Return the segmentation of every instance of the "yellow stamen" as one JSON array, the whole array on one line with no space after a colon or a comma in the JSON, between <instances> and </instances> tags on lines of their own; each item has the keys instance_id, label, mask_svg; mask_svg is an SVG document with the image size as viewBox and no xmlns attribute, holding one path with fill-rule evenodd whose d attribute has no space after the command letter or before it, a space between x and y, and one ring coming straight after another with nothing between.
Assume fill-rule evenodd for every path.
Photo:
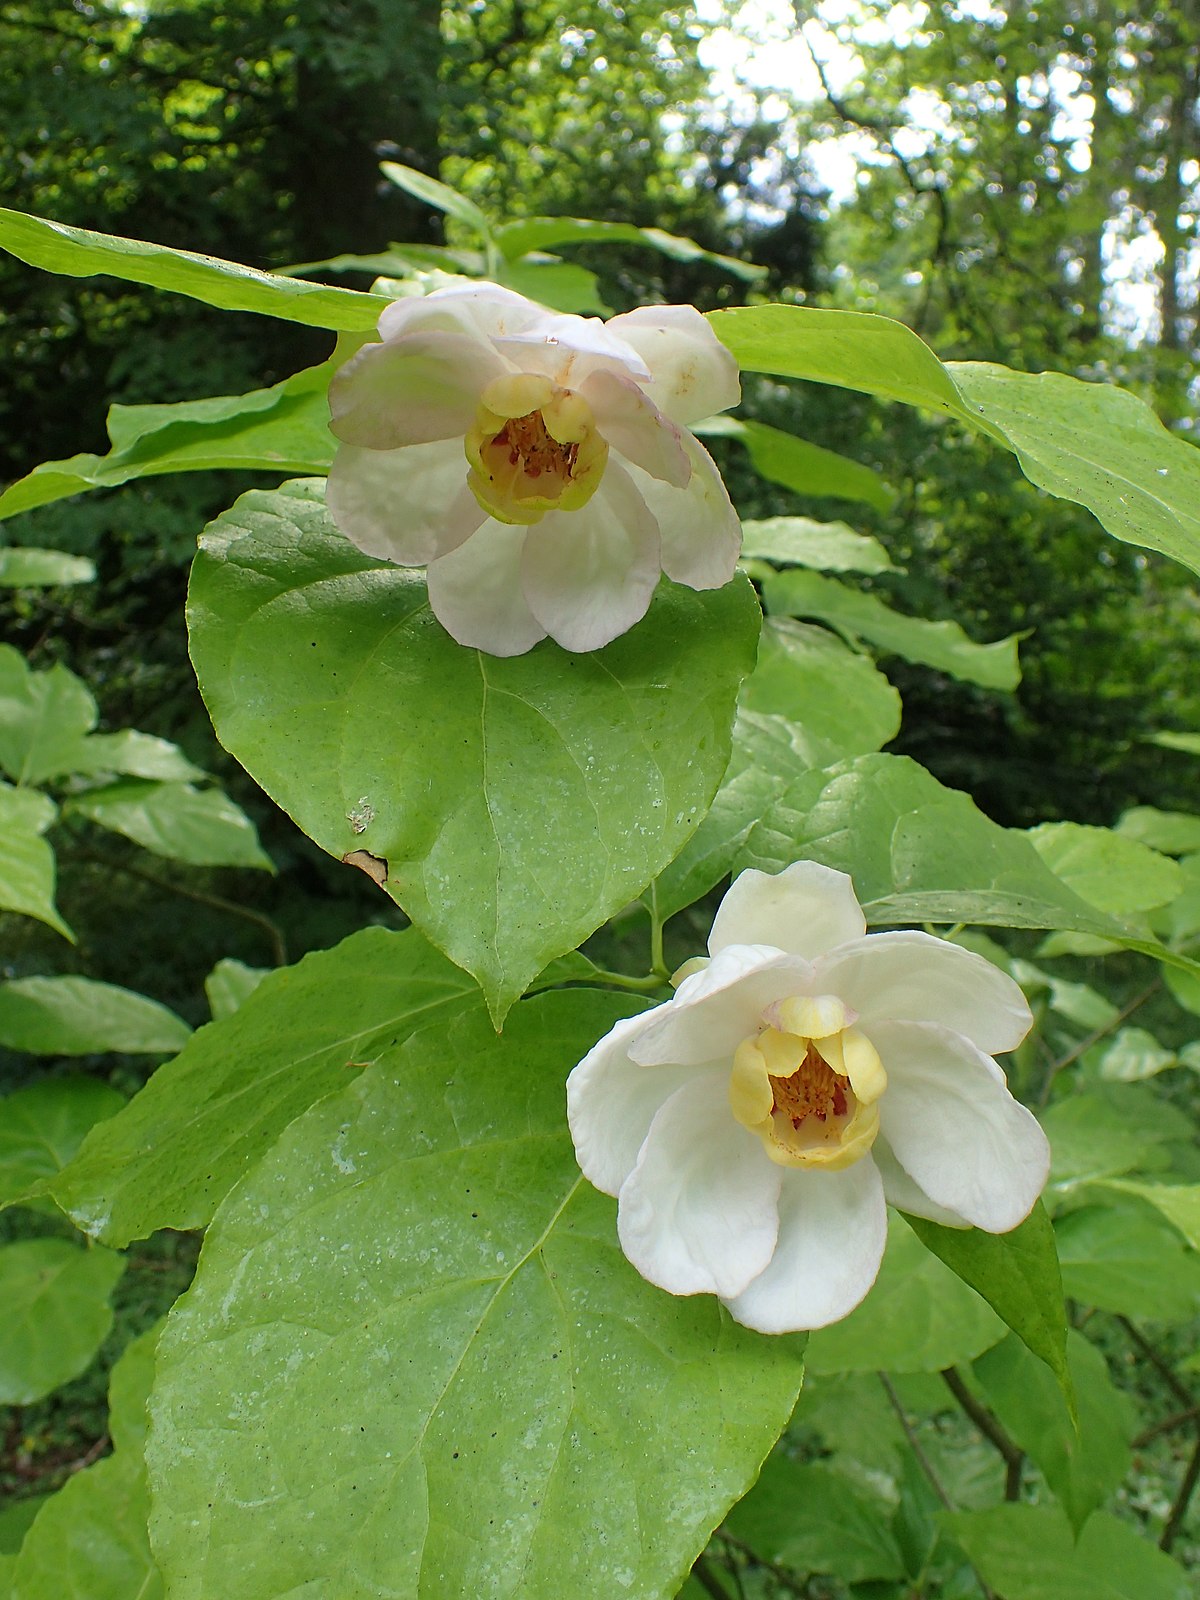
<instances>
[{"instance_id":1,"label":"yellow stamen","mask_svg":"<svg viewBox=\"0 0 1200 1600\"><path fill-rule=\"evenodd\" d=\"M523 526L538 522L547 510L575 510L585 505L598 488L607 460L608 444L596 431L591 407L578 395L555 386L550 379L534 374L513 374L493 381L483 391L475 423L463 443L472 469L467 480L482 508L500 521Z\"/></svg>"}]
</instances>

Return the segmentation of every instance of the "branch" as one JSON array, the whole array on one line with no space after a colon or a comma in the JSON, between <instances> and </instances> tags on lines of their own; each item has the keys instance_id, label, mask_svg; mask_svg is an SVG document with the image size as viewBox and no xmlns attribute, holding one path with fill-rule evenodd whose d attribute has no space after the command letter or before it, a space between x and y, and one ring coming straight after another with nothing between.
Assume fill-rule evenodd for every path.
<instances>
[{"instance_id":1,"label":"branch","mask_svg":"<svg viewBox=\"0 0 1200 1600\"><path fill-rule=\"evenodd\" d=\"M1156 977L1147 987L1136 995L1108 1022L1096 1029L1056 1062L1052 1062L1037 1103L1041 1109L1046 1106L1053 1083L1058 1074L1071 1065L1089 1049L1110 1033L1158 992L1162 985L1162 977Z\"/></svg>"},{"instance_id":2,"label":"branch","mask_svg":"<svg viewBox=\"0 0 1200 1600\"><path fill-rule=\"evenodd\" d=\"M955 1366L943 1370L940 1375L963 1410L978 1430L992 1443L1003 1459L1006 1467L1005 1500L1011 1502L1019 1501L1021 1492L1021 1481L1024 1453L1011 1438L994 1415L969 1389Z\"/></svg>"},{"instance_id":3,"label":"branch","mask_svg":"<svg viewBox=\"0 0 1200 1600\"><path fill-rule=\"evenodd\" d=\"M1200 1434L1199 1432L1183 1479L1159 1540L1159 1547L1165 1554L1170 1552L1186 1514L1193 1491L1200 1476Z\"/></svg>"}]
</instances>

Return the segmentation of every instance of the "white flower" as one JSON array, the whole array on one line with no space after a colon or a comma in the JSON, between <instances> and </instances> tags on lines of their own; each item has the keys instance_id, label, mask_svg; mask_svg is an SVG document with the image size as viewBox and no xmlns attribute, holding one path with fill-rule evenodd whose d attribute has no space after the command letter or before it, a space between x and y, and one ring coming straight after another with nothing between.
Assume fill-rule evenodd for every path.
<instances>
[{"instance_id":1,"label":"white flower","mask_svg":"<svg viewBox=\"0 0 1200 1600\"><path fill-rule=\"evenodd\" d=\"M369 344L341 369L331 387L332 430L341 443L330 472L326 502L339 529L365 553L403 565L426 566L430 606L454 639L497 655L519 655L548 635L570 651L587 651L608 643L643 617L661 573L696 590L719 587L733 575L740 547L740 526L714 462L684 425L736 404L740 397L736 364L700 314L688 306L643 307L608 321L553 314L501 286L473 283L391 303L379 318L382 343Z\"/></svg>"},{"instance_id":2,"label":"white flower","mask_svg":"<svg viewBox=\"0 0 1200 1600\"><path fill-rule=\"evenodd\" d=\"M983 958L916 930L868 934L849 876L814 863L799 863L774 876L750 869L737 878L719 908L708 942L711 959L694 962L672 1001L617 1025L569 1075L568 1116L581 1170L599 1190L618 1196L618 1231L622 1250L645 1278L673 1294L715 1293L740 1323L768 1334L820 1327L846 1316L871 1288L885 1247L886 1203L948 1225L1007 1233L1030 1212L1048 1175L1049 1146L1035 1118L1013 1098L992 1055L1015 1048L1033 1020L1019 986Z\"/></svg>"}]
</instances>

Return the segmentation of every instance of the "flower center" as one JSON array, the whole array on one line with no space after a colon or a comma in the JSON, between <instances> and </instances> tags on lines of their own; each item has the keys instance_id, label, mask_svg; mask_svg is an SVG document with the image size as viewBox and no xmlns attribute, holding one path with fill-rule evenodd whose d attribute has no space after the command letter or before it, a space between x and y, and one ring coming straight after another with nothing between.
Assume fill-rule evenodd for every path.
<instances>
[{"instance_id":1,"label":"flower center","mask_svg":"<svg viewBox=\"0 0 1200 1600\"><path fill-rule=\"evenodd\" d=\"M856 1015L834 996L793 997L767 1007L759 1033L743 1041L735 1053L729 1091L732 1111L741 1124L759 1135L770 1158L783 1166L819 1166L834 1170L850 1166L869 1151L880 1129L878 1103L886 1087L886 1073L871 1042L852 1027Z\"/></svg>"},{"instance_id":2,"label":"flower center","mask_svg":"<svg viewBox=\"0 0 1200 1600\"><path fill-rule=\"evenodd\" d=\"M465 438L465 453L472 467L467 480L478 502L488 514L505 523L527 525L537 522L549 510L576 510L585 505L598 487L608 457L608 445L596 430L592 410L582 397L537 374L522 373L496 379L483 390L475 423Z\"/></svg>"}]
</instances>

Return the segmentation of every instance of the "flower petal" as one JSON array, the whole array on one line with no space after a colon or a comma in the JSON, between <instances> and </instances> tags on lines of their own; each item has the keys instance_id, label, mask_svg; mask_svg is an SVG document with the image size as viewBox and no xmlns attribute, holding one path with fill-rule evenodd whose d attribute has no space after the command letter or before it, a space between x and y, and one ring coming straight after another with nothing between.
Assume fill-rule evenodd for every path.
<instances>
[{"instance_id":1,"label":"flower petal","mask_svg":"<svg viewBox=\"0 0 1200 1600\"><path fill-rule=\"evenodd\" d=\"M714 461L700 442L685 431L681 440L691 466L691 476L683 489L634 468L632 473L638 488L657 520L661 529L663 569L671 579L697 590L719 587L732 577L740 553L742 537L741 524Z\"/></svg>"},{"instance_id":2,"label":"flower petal","mask_svg":"<svg viewBox=\"0 0 1200 1600\"><path fill-rule=\"evenodd\" d=\"M629 629L644 616L660 576L658 527L623 469L610 458L599 490L582 510L548 513L526 532L521 579L528 607L543 629L565 649L578 652L596 650Z\"/></svg>"},{"instance_id":3,"label":"flower petal","mask_svg":"<svg viewBox=\"0 0 1200 1600\"><path fill-rule=\"evenodd\" d=\"M443 441L391 451L370 450L342 444L331 466L326 491L326 504L340 532L366 554L402 565L422 566L457 548L479 528L486 515L467 486L467 465L459 442Z\"/></svg>"},{"instance_id":4,"label":"flower petal","mask_svg":"<svg viewBox=\"0 0 1200 1600\"><path fill-rule=\"evenodd\" d=\"M658 306L638 308L609 320L607 329L639 352L653 376L644 387L661 410L674 421L687 424L737 405L741 397L737 363L731 353L721 344L704 317L691 306Z\"/></svg>"},{"instance_id":5,"label":"flower petal","mask_svg":"<svg viewBox=\"0 0 1200 1600\"><path fill-rule=\"evenodd\" d=\"M810 963L769 946L741 945L724 948L713 960L682 983L673 1001L660 1008L629 1048L632 1059L647 1064L696 1065L724 1060L727 1074L738 1045L761 1030L766 1006L799 990L811 975Z\"/></svg>"},{"instance_id":6,"label":"flower petal","mask_svg":"<svg viewBox=\"0 0 1200 1600\"><path fill-rule=\"evenodd\" d=\"M454 333L433 331L415 333L399 340L367 345L338 370L330 386L331 430L338 439L367 449L386 450L453 438L461 440L474 421L480 394L487 384L508 371L507 365L488 342Z\"/></svg>"},{"instance_id":7,"label":"flower petal","mask_svg":"<svg viewBox=\"0 0 1200 1600\"><path fill-rule=\"evenodd\" d=\"M951 1227L966 1228L972 1225L956 1213L933 1202L899 1163L887 1141L878 1135L871 1149L871 1157L880 1171L885 1196L889 1204L903 1212Z\"/></svg>"},{"instance_id":8,"label":"flower petal","mask_svg":"<svg viewBox=\"0 0 1200 1600\"><path fill-rule=\"evenodd\" d=\"M713 956L730 944L764 943L811 960L848 941L862 937L866 924L848 875L814 862L802 861L772 875L753 869L744 870L734 881L718 909L707 944Z\"/></svg>"},{"instance_id":9,"label":"flower petal","mask_svg":"<svg viewBox=\"0 0 1200 1600\"><path fill-rule=\"evenodd\" d=\"M650 378L649 371L638 352L610 331L611 326L598 319L569 314L547 314L522 330L498 335L496 340L499 350L521 370L542 373L562 387L577 390L593 372L604 370L641 380Z\"/></svg>"},{"instance_id":10,"label":"flower petal","mask_svg":"<svg viewBox=\"0 0 1200 1600\"><path fill-rule=\"evenodd\" d=\"M862 1028L881 1018L938 1023L964 1036L987 1055L1013 1050L1032 1026L1032 1015L1020 987L990 961L949 942L915 930L873 933L834 950L817 963L817 980L858 1012Z\"/></svg>"},{"instance_id":11,"label":"flower petal","mask_svg":"<svg viewBox=\"0 0 1200 1600\"><path fill-rule=\"evenodd\" d=\"M888 1089L880 1103L881 1131L902 1167L936 1205L944 1206L972 1224L995 1234L1010 1231L1029 1213L1045 1183L1049 1168L1049 1143L1033 1115L1013 1098L998 1076L992 1061L961 1035L933 1024L892 1021L872 1023L869 1031L888 1072Z\"/></svg>"},{"instance_id":12,"label":"flower petal","mask_svg":"<svg viewBox=\"0 0 1200 1600\"><path fill-rule=\"evenodd\" d=\"M440 622L457 642L499 656L519 656L545 637L545 630L531 613L521 585L521 560L527 529L488 519L463 545L428 565L427 578L430 606Z\"/></svg>"},{"instance_id":13,"label":"flower petal","mask_svg":"<svg viewBox=\"0 0 1200 1600\"><path fill-rule=\"evenodd\" d=\"M577 1158L583 1173L596 1188L615 1196L633 1169L654 1117L665 1101L695 1075L693 1067L645 1066L630 1060L629 1047L656 1011L652 1011L618 1022L572 1071L567 1080L567 1114Z\"/></svg>"},{"instance_id":14,"label":"flower petal","mask_svg":"<svg viewBox=\"0 0 1200 1600\"><path fill-rule=\"evenodd\" d=\"M725 1297L738 1294L769 1263L778 1233L777 1203L782 1173L766 1156L760 1140L733 1121L727 1100L727 1071L718 1069L696 1074L664 1103L652 1122L634 1170L620 1188L617 1231L623 1251L646 1279L675 1295L712 1292Z\"/></svg>"},{"instance_id":15,"label":"flower petal","mask_svg":"<svg viewBox=\"0 0 1200 1600\"><path fill-rule=\"evenodd\" d=\"M679 428L664 416L631 377L602 370L591 374L578 390L591 409L599 432L612 447L651 478L682 489L688 482L693 470Z\"/></svg>"},{"instance_id":16,"label":"flower petal","mask_svg":"<svg viewBox=\"0 0 1200 1600\"><path fill-rule=\"evenodd\" d=\"M880 1174L869 1156L840 1171L790 1170L785 1175L779 1202L779 1238L771 1263L740 1295L726 1302L736 1321L764 1333L776 1334L826 1326L847 1315L864 1297L876 1278L886 1242L886 1208Z\"/></svg>"},{"instance_id":17,"label":"flower petal","mask_svg":"<svg viewBox=\"0 0 1200 1600\"><path fill-rule=\"evenodd\" d=\"M392 302L381 314L378 326L382 338L391 340L412 332L436 329L471 334L487 340L522 332L535 325L552 320L553 314L516 292L495 284L473 282L451 285L423 296L404 296Z\"/></svg>"}]
</instances>

